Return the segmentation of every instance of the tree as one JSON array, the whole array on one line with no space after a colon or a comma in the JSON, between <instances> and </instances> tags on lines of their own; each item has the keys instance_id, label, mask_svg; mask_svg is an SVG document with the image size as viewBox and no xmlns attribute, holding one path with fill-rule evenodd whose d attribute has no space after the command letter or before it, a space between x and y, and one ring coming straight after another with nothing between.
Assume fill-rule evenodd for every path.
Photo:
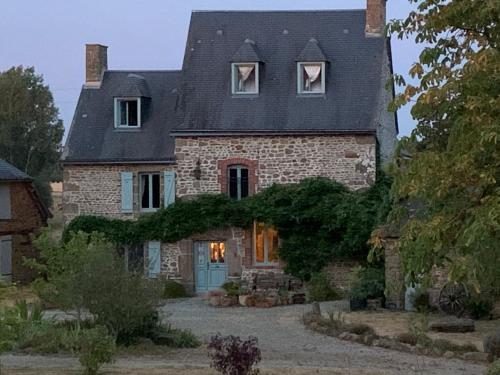
<instances>
[{"instance_id":1,"label":"tree","mask_svg":"<svg viewBox=\"0 0 500 375\"><path fill-rule=\"evenodd\" d=\"M34 178L36 186L46 204L50 205L51 201L49 181L61 178L61 170L59 165L61 146L61 142L64 132L62 121L58 117L58 109L55 107L53 97L48 87L44 84L42 76L36 74L33 67L25 68L19 66L0 73L0 157L22 170Z\"/></svg>"},{"instance_id":2,"label":"tree","mask_svg":"<svg viewBox=\"0 0 500 375\"><path fill-rule=\"evenodd\" d=\"M400 77L395 77L396 82L405 87L394 103L396 108L413 101L412 114L418 123L411 136L402 139L395 163L394 195L397 199L418 201L423 208L403 227L400 246L404 264L408 274L429 276L434 265L449 267L451 280L470 282L476 289L500 294L500 75L499 37L500 2L496 0L408 0L419 5L406 19L393 21L388 30L401 38L414 37L416 42L426 45L418 60L410 70L410 74L419 84L408 84Z\"/></svg>"}]
</instances>

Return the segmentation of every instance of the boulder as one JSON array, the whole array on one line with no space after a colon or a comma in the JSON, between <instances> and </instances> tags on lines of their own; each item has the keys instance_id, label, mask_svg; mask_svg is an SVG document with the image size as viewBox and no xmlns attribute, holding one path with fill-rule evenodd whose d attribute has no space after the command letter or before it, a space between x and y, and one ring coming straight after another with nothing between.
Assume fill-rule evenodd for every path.
<instances>
[{"instance_id":1,"label":"boulder","mask_svg":"<svg viewBox=\"0 0 500 375\"><path fill-rule=\"evenodd\" d=\"M433 331L442 332L450 332L456 333L475 332L475 322L471 319L464 319L453 317L447 317L441 319L435 320L430 322L428 326L429 330Z\"/></svg>"},{"instance_id":2,"label":"boulder","mask_svg":"<svg viewBox=\"0 0 500 375\"><path fill-rule=\"evenodd\" d=\"M450 351L446 351L443 355L445 358L450 359L454 357L455 356L454 352Z\"/></svg>"},{"instance_id":3,"label":"boulder","mask_svg":"<svg viewBox=\"0 0 500 375\"><path fill-rule=\"evenodd\" d=\"M469 361L480 363L484 363L488 362L488 353L480 352L468 352L463 354L463 359Z\"/></svg>"}]
</instances>

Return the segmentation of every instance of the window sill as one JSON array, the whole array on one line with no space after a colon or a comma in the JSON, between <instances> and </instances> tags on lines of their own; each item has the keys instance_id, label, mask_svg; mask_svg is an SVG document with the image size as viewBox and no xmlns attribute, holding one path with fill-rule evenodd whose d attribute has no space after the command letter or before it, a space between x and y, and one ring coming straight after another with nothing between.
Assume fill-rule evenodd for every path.
<instances>
[{"instance_id":1,"label":"window sill","mask_svg":"<svg viewBox=\"0 0 500 375\"><path fill-rule=\"evenodd\" d=\"M261 263L259 264L254 264L253 268L256 269L263 269L261 270L268 269L280 269L279 263Z\"/></svg>"},{"instance_id":2,"label":"window sill","mask_svg":"<svg viewBox=\"0 0 500 375\"><path fill-rule=\"evenodd\" d=\"M154 209L141 209L140 212L141 214L146 213L153 213L158 211L159 209L160 208L156 208Z\"/></svg>"},{"instance_id":3,"label":"window sill","mask_svg":"<svg viewBox=\"0 0 500 375\"><path fill-rule=\"evenodd\" d=\"M232 93L232 98L237 98L248 99L257 98L259 97L259 93Z\"/></svg>"},{"instance_id":4,"label":"window sill","mask_svg":"<svg viewBox=\"0 0 500 375\"><path fill-rule=\"evenodd\" d=\"M296 97L299 98L322 98L326 99L326 93L297 93Z\"/></svg>"},{"instance_id":5,"label":"window sill","mask_svg":"<svg viewBox=\"0 0 500 375\"><path fill-rule=\"evenodd\" d=\"M123 127L115 127L114 130L118 132L137 132L141 130L141 126L131 127L121 126Z\"/></svg>"}]
</instances>

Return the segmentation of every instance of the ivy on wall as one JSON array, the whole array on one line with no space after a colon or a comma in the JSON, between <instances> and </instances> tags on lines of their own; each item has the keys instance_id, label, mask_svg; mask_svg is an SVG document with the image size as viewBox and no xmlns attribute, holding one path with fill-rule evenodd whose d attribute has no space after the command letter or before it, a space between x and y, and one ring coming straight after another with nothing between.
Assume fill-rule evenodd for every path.
<instances>
[{"instance_id":1,"label":"ivy on wall","mask_svg":"<svg viewBox=\"0 0 500 375\"><path fill-rule=\"evenodd\" d=\"M369 250L367 242L373 229L378 225L384 222L390 207L389 193L391 182L389 178L380 175L375 185L368 189L357 191L351 191L341 184L325 178L313 178L305 179L298 184L282 185L276 184L251 197L236 201L224 195L202 195L193 200L179 200L168 207L151 214L145 214L135 221L91 216L81 216L74 219L66 228L63 235L63 241L69 241L72 232L101 232L111 241L118 245L136 244L150 240L157 240L168 243L172 243L196 234L227 227L250 228L255 220L274 226L278 230L281 240L279 255L287 264L286 272L307 281L313 273L317 272L334 259L365 259Z\"/></svg>"}]
</instances>

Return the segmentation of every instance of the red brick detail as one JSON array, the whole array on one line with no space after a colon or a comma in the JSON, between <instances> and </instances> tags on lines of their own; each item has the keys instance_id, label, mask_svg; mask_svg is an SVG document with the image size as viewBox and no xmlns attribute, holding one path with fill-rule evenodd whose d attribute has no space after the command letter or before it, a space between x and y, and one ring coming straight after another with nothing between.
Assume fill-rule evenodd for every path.
<instances>
[{"instance_id":1,"label":"red brick detail","mask_svg":"<svg viewBox=\"0 0 500 375\"><path fill-rule=\"evenodd\" d=\"M248 170L249 176L249 195L254 195L257 189L257 176L256 174L258 162L256 160L252 160L244 158L229 158L231 159L218 160L218 180L220 187L221 193L227 193L228 182L228 169L230 166L239 165L245 166Z\"/></svg>"}]
</instances>

